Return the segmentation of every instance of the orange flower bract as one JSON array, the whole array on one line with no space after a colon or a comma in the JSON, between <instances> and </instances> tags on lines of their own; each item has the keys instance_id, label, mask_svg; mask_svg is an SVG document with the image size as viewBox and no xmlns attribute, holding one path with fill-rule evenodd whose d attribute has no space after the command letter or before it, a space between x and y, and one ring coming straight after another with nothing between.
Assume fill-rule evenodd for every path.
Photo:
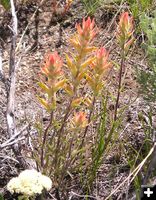
<instances>
[{"instance_id":1,"label":"orange flower bract","mask_svg":"<svg viewBox=\"0 0 156 200\"><path fill-rule=\"evenodd\" d=\"M50 112L56 108L56 102L57 94L56 96L57 91L64 87L66 80L63 76L62 68L63 64L63 62L61 58L57 52L53 52L53 53L48 54L45 60L45 64L44 65L41 69L41 71L46 77L46 81L43 81L39 82L39 86L46 95L45 94L44 98L39 98L40 103L45 107L48 112Z\"/></svg>"},{"instance_id":2,"label":"orange flower bract","mask_svg":"<svg viewBox=\"0 0 156 200\"><path fill-rule=\"evenodd\" d=\"M81 127L82 128L86 126L87 124L87 120L86 113L85 113L81 111L74 114L73 122L76 127Z\"/></svg>"},{"instance_id":3,"label":"orange flower bract","mask_svg":"<svg viewBox=\"0 0 156 200\"><path fill-rule=\"evenodd\" d=\"M96 31L94 29L95 24L94 19L92 21L89 16L88 18L85 22L85 19L83 19L82 27L81 28L80 24L76 24L77 31L79 34L80 35L85 38L88 38L89 37L91 41L93 39L96 34Z\"/></svg>"},{"instance_id":4,"label":"orange flower bract","mask_svg":"<svg viewBox=\"0 0 156 200\"><path fill-rule=\"evenodd\" d=\"M109 54L104 47L101 47L101 48L97 50L96 55L96 59L94 63L93 61L92 68L95 70L96 74L102 75L106 70L107 70L111 67L111 63L108 61L109 55Z\"/></svg>"},{"instance_id":5,"label":"orange flower bract","mask_svg":"<svg viewBox=\"0 0 156 200\"><path fill-rule=\"evenodd\" d=\"M95 23L94 18L92 21L90 17L88 17L86 21L84 18L81 26L78 22L78 24L76 24L77 34L73 37L74 38L70 41L76 45L78 45L79 49L81 46L85 46L91 42L97 33L97 28L95 27Z\"/></svg>"},{"instance_id":6,"label":"orange flower bract","mask_svg":"<svg viewBox=\"0 0 156 200\"><path fill-rule=\"evenodd\" d=\"M63 63L63 62L61 58L58 54L59 53L56 52L49 54L46 59L44 67L43 66L41 70L42 72L42 73L46 75L49 78L54 78L61 75L62 73L62 68L61 70Z\"/></svg>"},{"instance_id":7,"label":"orange flower bract","mask_svg":"<svg viewBox=\"0 0 156 200\"><path fill-rule=\"evenodd\" d=\"M121 14L119 22L117 29L117 38L119 42L119 43L121 46L128 42L133 36L133 18L129 16L129 13L127 12L125 12Z\"/></svg>"},{"instance_id":8,"label":"orange flower bract","mask_svg":"<svg viewBox=\"0 0 156 200\"><path fill-rule=\"evenodd\" d=\"M133 29L133 18L129 16L129 13L127 12L125 12L121 14L120 19L119 26L122 28L124 28L128 31L132 31Z\"/></svg>"}]
</instances>

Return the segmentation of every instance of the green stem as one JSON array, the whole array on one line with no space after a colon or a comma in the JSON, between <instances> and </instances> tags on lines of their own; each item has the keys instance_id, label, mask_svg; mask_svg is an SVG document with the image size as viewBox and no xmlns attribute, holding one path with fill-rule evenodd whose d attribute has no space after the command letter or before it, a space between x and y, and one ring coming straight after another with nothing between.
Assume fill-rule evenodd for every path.
<instances>
[{"instance_id":1,"label":"green stem","mask_svg":"<svg viewBox=\"0 0 156 200\"><path fill-rule=\"evenodd\" d=\"M71 98L70 102L67 108L66 113L63 120L61 127L58 132L58 137L56 147L55 157L54 161L55 167L57 167L58 157L58 153L60 149L59 147L60 145L62 133L67 120L70 114L71 108L71 106L73 98Z\"/></svg>"},{"instance_id":2,"label":"green stem","mask_svg":"<svg viewBox=\"0 0 156 200\"><path fill-rule=\"evenodd\" d=\"M58 153L60 148L59 148L61 140L62 133L67 120L70 114L71 110L71 105L73 100L76 95L77 87L78 86L77 83L75 83L73 91L74 91L74 95L72 97L66 110L66 113L61 126L60 130L58 132L58 137L56 147L55 159L54 160L55 168L57 167L58 157ZM78 70L77 71L77 75L76 73L75 80L76 80L80 72L79 69L80 63L81 65L82 58L84 47L83 47L79 55L78 56L77 61L78 59L77 63L75 63L76 66Z\"/></svg>"},{"instance_id":3,"label":"green stem","mask_svg":"<svg viewBox=\"0 0 156 200\"><path fill-rule=\"evenodd\" d=\"M84 132L83 136L82 137L82 141L78 148L79 151L83 146L85 139L86 135L88 131L89 126L91 121L91 117L93 113L94 109L95 101L96 103L96 98L94 97L92 104L92 106L90 111L88 120L88 124L85 129ZM75 161L79 154L79 153L72 159L70 164L72 165Z\"/></svg>"},{"instance_id":4,"label":"green stem","mask_svg":"<svg viewBox=\"0 0 156 200\"><path fill-rule=\"evenodd\" d=\"M91 117L93 113L94 109L95 102L96 100L95 95L92 103L92 107L89 114L88 125L86 126L82 140L81 147L83 146L86 135L91 121Z\"/></svg>"}]
</instances>

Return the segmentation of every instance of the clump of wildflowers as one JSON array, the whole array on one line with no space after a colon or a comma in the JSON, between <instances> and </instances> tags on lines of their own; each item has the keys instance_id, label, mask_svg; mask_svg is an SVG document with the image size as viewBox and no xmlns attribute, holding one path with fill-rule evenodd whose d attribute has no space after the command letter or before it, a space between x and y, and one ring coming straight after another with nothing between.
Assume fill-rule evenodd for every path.
<instances>
[{"instance_id":1,"label":"clump of wildflowers","mask_svg":"<svg viewBox=\"0 0 156 200\"><path fill-rule=\"evenodd\" d=\"M39 84L42 93L39 99L41 103L50 113L50 119L44 130L41 124L38 130L38 139L39 143L35 157L40 170L50 175L53 179L54 188L64 187L64 179L67 173L68 172L78 165L83 162L87 165L88 160L83 160L79 157L85 159L85 156L79 156L80 153L84 155L87 148L94 149L94 142L88 145L85 141L92 137L88 130L92 124L94 109L95 104L104 85L103 77L106 72L111 66L109 59L109 54L104 47L100 48L93 46L94 38L98 30L94 20L89 17L86 20L84 17L82 24L76 23L76 32L69 40L72 47L72 52L65 53L65 63L63 63L57 52L52 53L47 57L45 65L41 68L42 75L41 77L45 76L46 80L42 78ZM65 73L63 73L63 67L66 67ZM90 151L90 157L93 152ZM87 94L85 93L87 88Z\"/></svg>"},{"instance_id":2,"label":"clump of wildflowers","mask_svg":"<svg viewBox=\"0 0 156 200\"><path fill-rule=\"evenodd\" d=\"M11 179L7 185L7 188L10 193L16 193L24 195L26 197L33 197L38 194L40 194L42 193L44 189L48 191L50 190L52 186L52 182L50 178L44 175L43 175L39 172L33 169L34 170L26 170L22 172L21 172L19 176Z\"/></svg>"}]
</instances>

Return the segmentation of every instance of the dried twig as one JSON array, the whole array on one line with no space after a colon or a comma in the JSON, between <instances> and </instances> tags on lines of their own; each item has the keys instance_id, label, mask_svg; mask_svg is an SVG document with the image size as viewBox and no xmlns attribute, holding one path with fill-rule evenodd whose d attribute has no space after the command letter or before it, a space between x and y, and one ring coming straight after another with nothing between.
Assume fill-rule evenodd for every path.
<instances>
[{"instance_id":1,"label":"dried twig","mask_svg":"<svg viewBox=\"0 0 156 200\"><path fill-rule=\"evenodd\" d=\"M12 146L16 144L20 141L25 140L25 137L20 137L22 138L19 138L10 142L2 143L4 144L0 145L0 149L1 151L4 147L5 148L9 146ZM20 157L20 159L21 159L21 158ZM18 160L19 160L19 159L18 158ZM21 164L21 163L20 162L20 164Z\"/></svg>"},{"instance_id":2,"label":"dried twig","mask_svg":"<svg viewBox=\"0 0 156 200\"><path fill-rule=\"evenodd\" d=\"M72 197L76 196L81 198L88 199L88 198L94 200L92 199L100 200L98 199L100 198L89 195L81 195L76 193L72 191L71 193L70 191L70 195L69 200L72 200L72 198L75 199Z\"/></svg>"},{"instance_id":3,"label":"dried twig","mask_svg":"<svg viewBox=\"0 0 156 200\"><path fill-rule=\"evenodd\" d=\"M7 94L8 94L8 86L7 88L8 84L8 81L5 77L3 70L2 56L2 49L0 49L0 82L1 80L4 84L5 85Z\"/></svg>"},{"instance_id":4,"label":"dried twig","mask_svg":"<svg viewBox=\"0 0 156 200\"><path fill-rule=\"evenodd\" d=\"M0 79L2 75L3 77L3 73L2 62L2 49L0 49Z\"/></svg>"},{"instance_id":5,"label":"dried twig","mask_svg":"<svg viewBox=\"0 0 156 200\"><path fill-rule=\"evenodd\" d=\"M9 70L10 83L8 99L7 106L7 124L8 132L10 137L15 134L16 134L15 121L14 114L14 110L15 92L15 80L16 82L15 75L16 66L15 59L15 50L17 34L17 17L15 11L14 3L13 0L10 0L12 16L13 20L12 40L11 45L10 57Z\"/></svg>"},{"instance_id":6,"label":"dried twig","mask_svg":"<svg viewBox=\"0 0 156 200\"><path fill-rule=\"evenodd\" d=\"M17 137L23 133L23 131L30 125L26 125L21 129L23 130L21 130L15 134L6 141L0 145L0 150L8 146L10 146L17 143L17 142L22 140L23 138L23 137L16 139Z\"/></svg>"},{"instance_id":7,"label":"dried twig","mask_svg":"<svg viewBox=\"0 0 156 200\"><path fill-rule=\"evenodd\" d=\"M156 163L156 145L155 146L153 153L152 153L150 162L148 167L147 170L146 174L142 181L142 185L147 185L148 180L150 176L155 169ZM154 141L153 141L155 145L156 143L156 139L156 137L155 139L156 133L154 129L153 131L153 137ZM153 127L154 128L155 130L155 127Z\"/></svg>"},{"instance_id":8,"label":"dried twig","mask_svg":"<svg viewBox=\"0 0 156 200\"><path fill-rule=\"evenodd\" d=\"M6 155L2 156L4 155L0 155L0 158L3 164L5 161L5 160L9 160L13 161L17 163L20 163L14 158ZM0 171L2 169L1 167Z\"/></svg>"},{"instance_id":9,"label":"dried twig","mask_svg":"<svg viewBox=\"0 0 156 200\"><path fill-rule=\"evenodd\" d=\"M10 82L8 95L7 104L7 111L6 115L7 119L7 129L9 137L11 138L17 135L16 128L14 109L15 103L15 91L16 73L16 66L17 68L15 52L17 35L18 30L17 32L18 23L16 14L15 10L14 1L12 0L10 0L12 17L13 22L12 25L12 37L10 55L9 70L9 74ZM21 155L21 151L20 151L18 143L13 145L13 150L16 157L23 168L27 167L27 165L24 159ZM11 143L13 144L12 141Z\"/></svg>"}]
</instances>

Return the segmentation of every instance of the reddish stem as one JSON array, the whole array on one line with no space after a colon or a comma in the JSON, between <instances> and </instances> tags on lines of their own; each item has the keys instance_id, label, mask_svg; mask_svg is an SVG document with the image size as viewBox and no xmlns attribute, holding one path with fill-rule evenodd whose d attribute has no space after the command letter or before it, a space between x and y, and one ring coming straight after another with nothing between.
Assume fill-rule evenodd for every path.
<instances>
[{"instance_id":1,"label":"reddish stem","mask_svg":"<svg viewBox=\"0 0 156 200\"><path fill-rule=\"evenodd\" d=\"M50 121L47 127L44 132L42 145L41 150L41 167L45 166L44 165L44 149L47 136L47 134L51 126L53 118L53 112L52 110L50 117Z\"/></svg>"},{"instance_id":2,"label":"reddish stem","mask_svg":"<svg viewBox=\"0 0 156 200\"><path fill-rule=\"evenodd\" d=\"M119 103L120 96L121 90L122 76L123 69L125 60L125 55L124 50L123 48L123 52L120 66L119 77L118 91L117 96L115 108L114 117L114 123L117 119L117 114Z\"/></svg>"}]
</instances>

